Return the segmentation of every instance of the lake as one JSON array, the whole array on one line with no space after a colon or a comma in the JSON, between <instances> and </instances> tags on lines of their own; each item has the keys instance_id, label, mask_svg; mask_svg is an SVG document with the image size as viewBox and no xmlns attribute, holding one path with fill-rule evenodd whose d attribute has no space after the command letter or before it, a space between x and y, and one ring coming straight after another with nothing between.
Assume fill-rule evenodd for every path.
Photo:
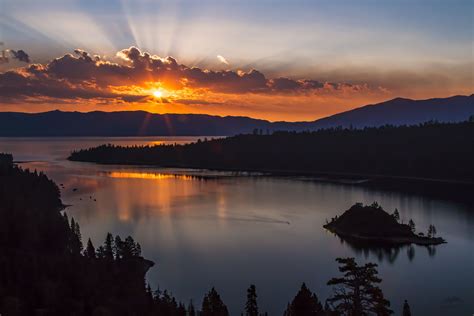
<instances>
[{"instance_id":1,"label":"lake","mask_svg":"<svg viewBox=\"0 0 474 316\"><path fill-rule=\"evenodd\" d=\"M180 300L187 304L191 298L200 307L204 293L214 285L234 316L243 311L248 286L253 283L257 287L260 309L272 315L282 315L288 301L294 297L303 281L324 301L332 293L326 282L339 272L334 258L352 256L360 263L371 261L378 264L384 292L396 313L400 315L403 302L407 298L415 315L471 315L474 311L474 208L470 205L402 193L374 190L355 185L319 182L310 178L273 177L262 175L248 175L200 170L104 165L66 161L70 151L106 143L133 145L168 143L183 143L195 141L198 137L131 137L127 138L0 138L0 152L11 152L23 167L42 171L59 184L63 184L62 197L64 204L72 205L65 211L80 222L84 244L90 236L96 247L103 242L107 231L125 237L130 234L141 244L144 256L157 264L146 275L153 288L167 289ZM434 224L438 232L449 243L432 248L417 246L394 249L361 249L342 241L322 228L326 220L341 213L356 202L371 203L376 201L390 212L397 208L403 221L414 220L418 231L426 231L430 224Z\"/></svg>"}]
</instances>

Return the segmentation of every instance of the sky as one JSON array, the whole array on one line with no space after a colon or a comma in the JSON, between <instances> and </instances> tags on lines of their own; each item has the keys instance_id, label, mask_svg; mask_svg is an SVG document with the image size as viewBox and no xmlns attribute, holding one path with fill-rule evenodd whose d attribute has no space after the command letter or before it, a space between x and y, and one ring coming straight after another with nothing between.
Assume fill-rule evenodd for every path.
<instances>
[{"instance_id":1,"label":"sky","mask_svg":"<svg viewBox=\"0 0 474 316\"><path fill-rule=\"evenodd\" d=\"M144 110L156 113L202 113L216 115L235 115L286 121L313 120L357 107L398 97L421 99L474 93L474 2L470 0L385 0L270 1L240 0L229 1L189 0L174 1L144 0L72 0L52 1L0 0L0 51L0 111L38 112L56 109L68 111L93 111Z\"/></svg>"}]
</instances>

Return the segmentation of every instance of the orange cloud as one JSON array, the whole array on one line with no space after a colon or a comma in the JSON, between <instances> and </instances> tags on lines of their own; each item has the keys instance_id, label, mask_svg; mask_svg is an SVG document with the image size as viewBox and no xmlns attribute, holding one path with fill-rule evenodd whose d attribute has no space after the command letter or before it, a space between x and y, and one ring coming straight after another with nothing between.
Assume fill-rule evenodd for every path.
<instances>
[{"instance_id":1,"label":"orange cloud","mask_svg":"<svg viewBox=\"0 0 474 316\"><path fill-rule=\"evenodd\" d=\"M104 107L108 110L141 109L156 112L179 112L262 116L271 119L283 119L283 115L293 118L291 114L300 113L302 118L321 116L314 108L310 111L313 105L322 105L332 110L319 111L326 113L334 111L342 100L358 101L379 98L387 94L382 87L372 87L367 84L358 84L323 82L312 79L294 79L286 77L268 78L261 72L254 69L247 71L222 70L217 71L179 64L172 56L164 58L141 51L134 46L117 52L117 60L108 60L80 49L74 50L74 54L67 54L53 60L46 64L33 64L26 67L0 73L0 100L6 104L36 105L43 109L48 105L61 103L79 106L82 110ZM162 109L153 108L158 104L164 105ZM169 104L173 104L173 108L165 107Z\"/></svg>"}]
</instances>

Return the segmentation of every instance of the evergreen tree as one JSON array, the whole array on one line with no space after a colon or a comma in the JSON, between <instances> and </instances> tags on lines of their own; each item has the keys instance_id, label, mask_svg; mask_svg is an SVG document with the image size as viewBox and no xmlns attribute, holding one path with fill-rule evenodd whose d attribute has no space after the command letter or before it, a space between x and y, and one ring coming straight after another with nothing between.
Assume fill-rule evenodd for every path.
<instances>
[{"instance_id":1,"label":"evergreen tree","mask_svg":"<svg viewBox=\"0 0 474 316\"><path fill-rule=\"evenodd\" d=\"M141 257L141 245L137 242L136 241L135 247L135 251L134 256L139 257Z\"/></svg>"},{"instance_id":2,"label":"evergreen tree","mask_svg":"<svg viewBox=\"0 0 474 316\"><path fill-rule=\"evenodd\" d=\"M70 250L73 255L80 255L82 252L83 248L79 224L73 219L75 218L71 218L70 227L70 239L69 244Z\"/></svg>"},{"instance_id":3,"label":"evergreen tree","mask_svg":"<svg viewBox=\"0 0 474 316\"><path fill-rule=\"evenodd\" d=\"M408 224L412 232L415 233L416 226L415 225L414 221L411 219L410 219Z\"/></svg>"},{"instance_id":4,"label":"evergreen tree","mask_svg":"<svg viewBox=\"0 0 474 316\"><path fill-rule=\"evenodd\" d=\"M180 303L179 304L176 311L176 316L187 316L186 308L185 308L184 304Z\"/></svg>"},{"instance_id":5,"label":"evergreen tree","mask_svg":"<svg viewBox=\"0 0 474 316\"><path fill-rule=\"evenodd\" d=\"M293 300L288 306L285 312L284 316L315 316L324 315L322 305L315 294L310 291L307 287L305 283L303 283L299 291Z\"/></svg>"},{"instance_id":6,"label":"evergreen tree","mask_svg":"<svg viewBox=\"0 0 474 316\"><path fill-rule=\"evenodd\" d=\"M248 316L259 316L259 314L257 300L256 288L255 285L250 285L250 286L247 291L247 300L245 308L245 315Z\"/></svg>"},{"instance_id":7,"label":"evergreen tree","mask_svg":"<svg viewBox=\"0 0 474 316\"><path fill-rule=\"evenodd\" d=\"M437 233L436 229L434 225L429 225L428 232L427 234L429 238L435 237L436 233Z\"/></svg>"},{"instance_id":8,"label":"evergreen tree","mask_svg":"<svg viewBox=\"0 0 474 316\"><path fill-rule=\"evenodd\" d=\"M411 312L410 307L407 301L408 300L405 300L403 306L403 311L402 316L411 316Z\"/></svg>"},{"instance_id":9,"label":"evergreen tree","mask_svg":"<svg viewBox=\"0 0 474 316\"><path fill-rule=\"evenodd\" d=\"M124 243L119 235L118 234L115 238L114 247L114 251L115 259L117 260L123 258L124 250Z\"/></svg>"},{"instance_id":10,"label":"evergreen tree","mask_svg":"<svg viewBox=\"0 0 474 316\"><path fill-rule=\"evenodd\" d=\"M398 222L400 219L400 215L398 209L396 208L392 215L393 218Z\"/></svg>"},{"instance_id":11,"label":"evergreen tree","mask_svg":"<svg viewBox=\"0 0 474 316\"><path fill-rule=\"evenodd\" d=\"M114 244L113 237L111 233L107 233L107 234L104 245L104 258L108 260L113 261L114 257Z\"/></svg>"},{"instance_id":12,"label":"evergreen tree","mask_svg":"<svg viewBox=\"0 0 474 316\"><path fill-rule=\"evenodd\" d=\"M196 316L196 313L194 305L192 300L191 300L188 306L188 316Z\"/></svg>"},{"instance_id":13,"label":"evergreen tree","mask_svg":"<svg viewBox=\"0 0 474 316\"><path fill-rule=\"evenodd\" d=\"M228 310L226 306L221 299L219 294L217 292L214 287L205 295L202 305L202 310L200 316L229 316Z\"/></svg>"},{"instance_id":14,"label":"evergreen tree","mask_svg":"<svg viewBox=\"0 0 474 316\"><path fill-rule=\"evenodd\" d=\"M96 252L98 260L99 259L104 259L105 257L105 249L103 245L102 245L98 247Z\"/></svg>"},{"instance_id":15,"label":"evergreen tree","mask_svg":"<svg viewBox=\"0 0 474 316\"><path fill-rule=\"evenodd\" d=\"M136 245L134 239L130 236L128 236L123 243L122 252L122 256L125 258L130 258L136 255Z\"/></svg>"},{"instance_id":16,"label":"evergreen tree","mask_svg":"<svg viewBox=\"0 0 474 316\"><path fill-rule=\"evenodd\" d=\"M90 237L88 240L86 249L84 251L84 255L86 258L95 259L97 258L95 249L92 243Z\"/></svg>"},{"instance_id":17,"label":"evergreen tree","mask_svg":"<svg viewBox=\"0 0 474 316\"><path fill-rule=\"evenodd\" d=\"M384 298L382 291L377 285L382 281L377 275L378 273L376 269L377 265L373 263L368 263L359 267L354 258L337 258L336 261L340 264L339 271L343 273L342 277L332 279L328 281L327 285L334 285L334 296L328 299L328 302L333 305L335 311L345 315L365 315L373 313L380 316L390 315L394 312L389 309L390 302Z\"/></svg>"}]
</instances>

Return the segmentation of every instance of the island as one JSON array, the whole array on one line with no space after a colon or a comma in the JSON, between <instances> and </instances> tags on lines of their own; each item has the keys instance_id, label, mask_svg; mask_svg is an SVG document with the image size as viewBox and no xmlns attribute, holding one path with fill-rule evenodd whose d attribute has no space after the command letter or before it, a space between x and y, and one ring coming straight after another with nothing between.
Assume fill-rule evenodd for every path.
<instances>
[{"instance_id":1,"label":"island","mask_svg":"<svg viewBox=\"0 0 474 316\"><path fill-rule=\"evenodd\" d=\"M438 245L446 242L442 237L435 237L436 231L433 225L430 225L428 234L419 233L415 233L414 224L411 219L408 224L398 223L399 217L397 210L392 214L387 213L379 204L375 202L371 205L364 205L360 203L355 204L341 215L331 219L327 224L323 225L324 228L344 239L348 239L354 241L366 242L383 245L401 245L406 244L429 245Z\"/></svg>"}]
</instances>

